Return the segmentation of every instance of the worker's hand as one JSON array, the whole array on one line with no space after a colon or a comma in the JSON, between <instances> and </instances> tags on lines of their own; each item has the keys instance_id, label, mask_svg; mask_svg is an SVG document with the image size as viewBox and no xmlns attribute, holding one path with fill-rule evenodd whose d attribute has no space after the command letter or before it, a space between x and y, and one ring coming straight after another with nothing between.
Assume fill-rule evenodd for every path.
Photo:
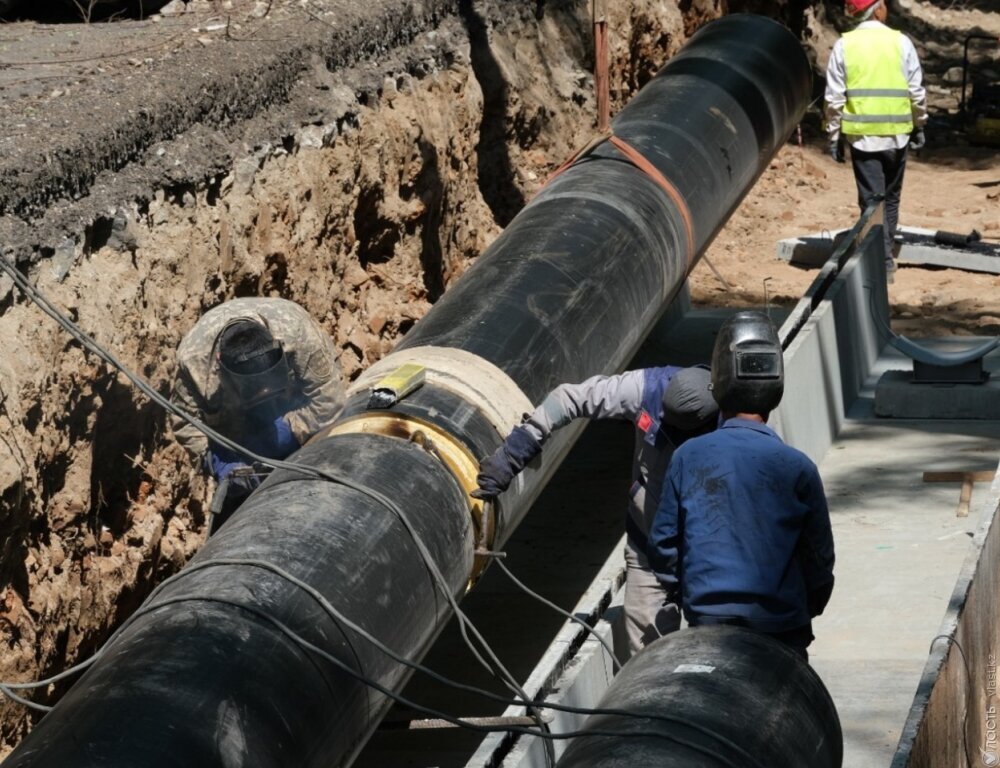
<instances>
[{"instance_id":1,"label":"worker's hand","mask_svg":"<svg viewBox=\"0 0 1000 768\"><path fill-rule=\"evenodd\" d=\"M515 476L541 451L542 445L525 426L517 426L495 452L480 463L480 471L477 477L478 488L472 492L472 496L480 499L491 500L507 489Z\"/></svg>"},{"instance_id":2,"label":"worker's hand","mask_svg":"<svg viewBox=\"0 0 1000 768\"><path fill-rule=\"evenodd\" d=\"M273 437L275 451L274 458L284 458L300 447L299 442L292 431L287 421L282 417L277 417L273 423L274 432Z\"/></svg>"},{"instance_id":3,"label":"worker's hand","mask_svg":"<svg viewBox=\"0 0 1000 768\"><path fill-rule=\"evenodd\" d=\"M220 446L213 446L205 458L205 464L217 482L222 482L225 478L229 477L229 487L233 489L243 489L248 493L260 484L260 477L256 470L238 454Z\"/></svg>"},{"instance_id":4,"label":"worker's hand","mask_svg":"<svg viewBox=\"0 0 1000 768\"><path fill-rule=\"evenodd\" d=\"M914 151L923 149L926 143L925 131L921 128L916 128L911 134L908 146L910 150L914 150Z\"/></svg>"},{"instance_id":5,"label":"worker's hand","mask_svg":"<svg viewBox=\"0 0 1000 768\"><path fill-rule=\"evenodd\" d=\"M220 481L233 472L236 468L249 466L245 462L237 458L224 449L216 449L214 448L209 451L205 461L206 467L209 470L216 481Z\"/></svg>"},{"instance_id":6,"label":"worker's hand","mask_svg":"<svg viewBox=\"0 0 1000 768\"><path fill-rule=\"evenodd\" d=\"M227 455L228 452L212 450L209 453L207 463L214 478L219 482L228 477L229 481L228 486L231 492L243 491L247 495L260 484L260 476L251 465Z\"/></svg>"},{"instance_id":7,"label":"worker's hand","mask_svg":"<svg viewBox=\"0 0 1000 768\"><path fill-rule=\"evenodd\" d=\"M845 150L843 136L839 134L836 139L830 141L829 148L829 154L834 161L838 163L845 163Z\"/></svg>"}]
</instances>

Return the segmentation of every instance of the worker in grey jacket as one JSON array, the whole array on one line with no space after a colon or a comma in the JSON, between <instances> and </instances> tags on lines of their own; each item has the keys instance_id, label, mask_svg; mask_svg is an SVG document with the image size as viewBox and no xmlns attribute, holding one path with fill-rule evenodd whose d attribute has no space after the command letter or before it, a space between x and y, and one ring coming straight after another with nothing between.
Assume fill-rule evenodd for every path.
<instances>
[{"instance_id":1,"label":"worker in grey jacket","mask_svg":"<svg viewBox=\"0 0 1000 768\"><path fill-rule=\"evenodd\" d=\"M683 368L669 366L632 370L616 376L596 376L577 384L562 384L550 392L534 412L526 416L494 454L481 462L477 489L472 495L491 500L508 488L512 480L540 451L552 432L578 418L630 420L636 427L633 475L626 521L627 543L625 553L627 572L625 604L626 623L631 653L636 653L647 641L679 627L679 609L672 618L662 611L666 592L650 569L646 554L646 541L659 501L663 479L673 451L688 438L715 429L719 410L709 390L710 372L704 367Z\"/></svg>"},{"instance_id":2,"label":"worker in grey jacket","mask_svg":"<svg viewBox=\"0 0 1000 768\"><path fill-rule=\"evenodd\" d=\"M177 369L171 400L184 411L255 454L277 459L285 458L336 416L344 403L343 384L333 341L300 305L281 298L242 298L228 301L208 311L182 340L177 352ZM175 416L171 420L174 435L196 461L200 461L218 482L230 477L226 487L235 495L247 495L260 480L251 470L251 458L213 442L187 421Z\"/></svg>"}]
</instances>

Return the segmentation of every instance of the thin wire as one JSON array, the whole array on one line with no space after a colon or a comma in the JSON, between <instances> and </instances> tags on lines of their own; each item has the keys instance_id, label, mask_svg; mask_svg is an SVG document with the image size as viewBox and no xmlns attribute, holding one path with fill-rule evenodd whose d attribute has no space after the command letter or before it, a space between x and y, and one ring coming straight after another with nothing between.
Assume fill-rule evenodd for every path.
<instances>
[{"instance_id":1,"label":"thin wire","mask_svg":"<svg viewBox=\"0 0 1000 768\"><path fill-rule=\"evenodd\" d=\"M34 702L24 698L16 694L5 684L0 684L0 692L15 702L32 709L43 712L47 712L51 711L52 707Z\"/></svg>"},{"instance_id":2,"label":"thin wire","mask_svg":"<svg viewBox=\"0 0 1000 768\"><path fill-rule=\"evenodd\" d=\"M967 768L972 768L972 760L969 755L967 732L967 723L969 711L969 699L971 698L972 682L970 667L964 650L956 638L943 634L939 634L932 639L930 645L930 649L932 652L934 643L941 639L947 640L950 644L954 644L962 659L966 675L967 687L970 693L966 698L966 704L962 718L962 732L963 752L966 760Z\"/></svg>"},{"instance_id":3,"label":"thin wire","mask_svg":"<svg viewBox=\"0 0 1000 768\"><path fill-rule=\"evenodd\" d=\"M613 649L607 641L597 633L596 629L582 619L557 605L540 594L533 591L520 581L500 559L496 559L495 563L508 577L514 584L529 596L549 607L556 612L579 625L601 643L609 655L613 666L616 671L620 671L622 666Z\"/></svg>"},{"instance_id":4,"label":"thin wire","mask_svg":"<svg viewBox=\"0 0 1000 768\"><path fill-rule=\"evenodd\" d=\"M529 698L512 674L501 662L489 644L460 608L456 599L428 548L402 508L382 493L326 471L300 463L278 460L258 455L217 432L164 397L147 382L133 372L68 318L28 281L26 277L4 256L0 255L0 269L8 274L21 291L87 349L118 370L142 392L168 412L180 417L217 443L270 467L283 469L341 485L373 499L394 513L412 538L425 565L459 621L462 636L475 657L488 671L525 700ZM477 639L491 664L482 658L469 639L467 630ZM539 717L538 721L541 728L546 727Z\"/></svg>"},{"instance_id":5,"label":"thin wire","mask_svg":"<svg viewBox=\"0 0 1000 768\"><path fill-rule=\"evenodd\" d=\"M4 682L0 683L0 689L26 690L44 687L53 684L84 670L88 668L97 660L98 654L95 654L88 659L73 666L51 677L40 680L28 682Z\"/></svg>"},{"instance_id":6,"label":"thin wire","mask_svg":"<svg viewBox=\"0 0 1000 768\"><path fill-rule=\"evenodd\" d=\"M597 714L681 724L706 735L743 755L751 765L755 761L737 745L703 726L685 719L654 713L645 713L616 708L593 708L577 707L542 700L510 699L480 688L456 681L399 654L342 614L314 587L275 564L263 560L236 558L227 558L192 564L169 578L156 587L147 600L147 604L127 619L96 654L85 664L90 665L134 622L161 607L175 603L203 601L221 603L245 610L265 619L283 631L287 628L264 610L223 598L192 596L180 596L155 603L156 598L166 587L198 571L213 567L230 566L255 567L270 571L306 592L336 621L340 622L396 661L424 674L441 683L510 706L544 709L588 716ZM440 712L414 704L408 700L389 694L392 699L423 713L438 716ZM286 633L294 642L329 659L327 655L290 630ZM367 686L382 690L377 683L360 672L351 673ZM47 712L52 708L12 696L23 704ZM47 682L12 684L21 688L36 687L56 680L51 677ZM336 660L337 666L344 668L343 662ZM503 726L491 730L506 731ZM532 730L526 735L540 735ZM7 684L0 683L0 691ZM68 670L57 677L69 674Z\"/></svg>"},{"instance_id":7,"label":"thin wire","mask_svg":"<svg viewBox=\"0 0 1000 768\"><path fill-rule=\"evenodd\" d=\"M314 587L275 564L264 560L236 558L227 558L192 564L171 578L175 581L179 578L210 567L227 566L243 566L260 568L271 572L301 589L313 598L329 616L357 634L394 660L439 682L455 689L479 695L505 705L543 708L558 708L544 701L521 698L510 699L479 687L459 682L408 658L397 652L366 630L341 613ZM151 604L155 596L151 595L149 601Z\"/></svg>"},{"instance_id":8,"label":"thin wire","mask_svg":"<svg viewBox=\"0 0 1000 768\"><path fill-rule=\"evenodd\" d=\"M226 605L249 613L271 624L302 648L315 653L364 684L373 688L392 700L409 708L467 729L484 733L505 732L537 737L547 742L583 737L602 736L616 737L661 738L674 742L714 758L721 756L703 745L682 738L676 735L657 731L630 731L580 730L552 733L547 727L539 732L528 727L511 725L493 726L470 723L454 716L417 703L395 692L351 667L335 656L314 645L265 611L224 598L211 596L179 596L148 606L140 611L140 615L168 605L189 602L206 602ZM646 714L609 709L605 710L582 710L591 713L622 715L635 719L652 719L681 724L709 735L715 740L736 751L746 760L748 765L763 768L757 760L738 745L699 725L682 718L672 718L666 715ZM564 708L542 703L543 707L558 709ZM565 707L566 712L576 708Z\"/></svg>"},{"instance_id":9,"label":"thin wire","mask_svg":"<svg viewBox=\"0 0 1000 768\"><path fill-rule=\"evenodd\" d=\"M395 660L444 684L510 706L521 706L527 708L547 709L575 714L591 715L596 714L611 715L637 719L651 719L671 723L679 723L705 734L734 750L742 753L750 763L755 761L737 745L699 724L690 722L683 718L651 713L643 713L617 708L588 708L559 704L542 700L516 699L511 700L483 689L456 681L397 653L373 635L356 624L338 611L317 589L275 564L263 560L232 558L193 564L167 580L174 582L198 570L225 565L257 567L272 572L306 592L336 621L340 622ZM168 582L163 582L148 600L149 605L134 614L116 634L121 633L129 623L163 604L153 604L156 596ZM358 678L367 685L369 679L359 672ZM232 601L225 601L237 607L245 607Z\"/></svg>"}]
</instances>

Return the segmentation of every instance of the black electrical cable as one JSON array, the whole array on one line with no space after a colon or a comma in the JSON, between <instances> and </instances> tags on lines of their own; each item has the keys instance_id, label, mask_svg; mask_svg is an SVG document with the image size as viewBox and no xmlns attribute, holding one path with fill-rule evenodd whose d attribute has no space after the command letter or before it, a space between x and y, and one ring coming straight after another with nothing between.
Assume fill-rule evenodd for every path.
<instances>
[{"instance_id":1,"label":"black electrical cable","mask_svg":"<svg viewBox=\"0 0 1000 768\"><path fill-rule=\"evenodd\" d=\"M320 469L297 463L273 459L255 454L214 430L171 402L82 330L30 284L26 277L4 256L0 255L0 269L7 273L21 291L87 349L118 370L144 394L167 411L183 419L216 442L272 468L279 468L342 485L373 499L394 513L412 538L427 568L458 619L463 638L477 659L512 691L526 701L529 697L496 655L485 639L460 608L430 552L402 508L382 493ZM477 652L468 637L468 630L479 643L492 664L487 664ZM543 729L545 725L537 715L529 711ZM547 759L554 762L554 755L547 754Z\"/></svg>"},{"instance_id":2,"label":"black electrical cable","mask_svg":"<svg viewBox=\"0 0 1000 768\"><path fill-rule=\"evenodd\" d=\"M133 614L90 659L41 682L0 684L0 691L18 703L44 712L52 708L31 702L13 693L13 689L35 688L53 683L93 664L121 632L140 616L172 602L199 600L228 603L253 613L273 624L303 647L320 655L369 686L400 703L462 727L487 732L508 732L534 736L544 739L549 747L546 751L547 763L555 763L550 741L589 735L652 735L668 738L704 752L704 748L665 734L621 734L616 732L586 731L552 734L538 710L546 708L582 715L601 714L676 722L705 733L744 754L748 764L755 765L755 761L738 746L686 720L613 709L579 708L532 700L499 660L486 640L459 607L431 554L400 507L383 494L314 467L259 456L213 430L169 401L89 336L54 306L4 257L0 255L0 267L28 297L86 348L122 373L145 394L166 410L184 419L216 442L274 468L280 468L343 485L371 497L396 514L413 539L436 583L449 602L459 621L471 631L495 665L494 673L521 698L506 699L490 692L453 681L399 655L338 613L318 591L277 566L263 561L216 561L193 565L164 581L149 595L150 602L169 583L200 568L226 564L251 564L271 570L311 594L336 620L341 621L398 661L450 685L514 706L523 706L539 724L539 731L517 726L494 727L473 725L454 717L410 702L301 638L265 612L225 600L212 598L178 598L151 605ZM590 626L528 589L505 567L501 567L509 577L526 592L593 632ZM605 641L595 634L617 664L617 659ZM475 654L474 648L463 629L463 636Z\"/></svg>"},{"instance_id":3,"label":"black electrical cable","mask_svg":"<svg viewBox=\"0 0 1000 768\"><path fill-rule=\"evenodd\" d=\"M335 656L312 644L265 611L224 598L198 595L169 598L159 603L150 605L140 611L137 615L147 614L167 605L189 602L205 602L226 605L249 613L271 624L302 648L318 655L361 682L408 708L470 730L484 733L505 732L537 737L548 743L575 738L597 736L647 738L663 738L717 759L721 756L704 745L685 739L674 734L652 731L611 731L596 729L552 733L547 727L537 732L526 726L507 725L492 726L469 723L457 717L417 703L395 692L351 667ZM764 768L754 757L734 743L697 724L681 718L672 718L668 716L636 713L622 710L581 709L578 713L619 715L634 719L658 720L677 723L707 735L739 753L751 768ZM572 712L578 708L543 704L544 707Z\"/></svg>"}]
</instances>

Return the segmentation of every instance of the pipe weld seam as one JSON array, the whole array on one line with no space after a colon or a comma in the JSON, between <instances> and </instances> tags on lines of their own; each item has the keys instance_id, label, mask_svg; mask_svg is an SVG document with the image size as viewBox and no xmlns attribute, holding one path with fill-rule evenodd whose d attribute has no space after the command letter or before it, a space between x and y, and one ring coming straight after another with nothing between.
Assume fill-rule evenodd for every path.
<instances>
[{"instance_id":1,"label":"pipe weld seam","mask_svg":"<svg viewBox=\"0 0 1000 768\"><path fill-rule=\"evenodd\" d=\"M466 497L473 530L474 549L490 550L494 542L496 527L494 506L470 495L478 486L479 462L460 440L439 426L415 416L390 410L382 411L367 411L351 417L324 430L322 437L326 438L349 434L372 434L410 441L418 445L437 459L453 477ZM468 587L472 586L489 562L489 556L476 554L469 578Z\"/></svg>"}]
</instances>

